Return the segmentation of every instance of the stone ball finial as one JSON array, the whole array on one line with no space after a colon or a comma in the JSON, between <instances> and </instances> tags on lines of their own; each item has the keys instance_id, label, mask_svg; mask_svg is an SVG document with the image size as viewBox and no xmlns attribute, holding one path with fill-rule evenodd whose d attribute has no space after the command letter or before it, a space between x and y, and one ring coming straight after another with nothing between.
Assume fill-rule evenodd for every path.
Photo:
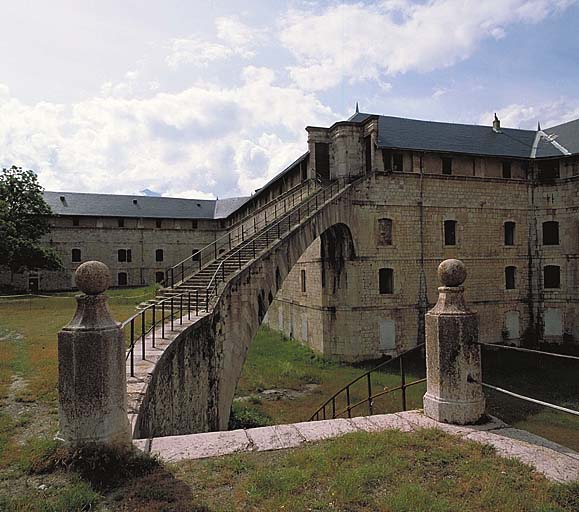
<instances>
[{"instance_id":1,"label":"stone ball finial","mask_svg":"<svg viewBox=\"0 0 579 512\"><path fill-rule=\"evenodd\" d=\"M111 274L109 268L103 263L99 261L88 261L81 264L77 269L75 275L75 282L77 287L83 292L88 295L97 295L102 293L108 289L111 283Z\"/></svg>"},{"instance_id":2,"label":"stone ball finial","mask_svg":"<svg viewBox=\"0 0 579 512\"><path fill-rule=\"evenodd\" d=\"M447 287L457 287L461 285L465 282L467 275L466 267L463 262L457 259L446 259L438 266L438 276L443 285Z\"/></svg>"}]
</instances>

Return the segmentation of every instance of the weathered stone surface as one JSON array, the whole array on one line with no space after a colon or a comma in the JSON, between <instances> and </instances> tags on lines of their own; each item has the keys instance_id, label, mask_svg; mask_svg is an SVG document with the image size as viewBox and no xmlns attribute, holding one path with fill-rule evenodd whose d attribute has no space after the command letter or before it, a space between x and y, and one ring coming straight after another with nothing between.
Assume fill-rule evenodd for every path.
<instances>
[{"instance_id":1,"label":"weathered stone surface","mask_svg":"<svg viewBox=\"0 0 579 512\"><path fill-rule=\"evenodd\" d=\"M456 287L446 286L439 288L439 298L435 307L426 314L426 343L427 391L424 397L424 413L436 421L461 425L475 423L484 415L485 401L481 383L482 377L480 347L478 343L478 316L468 309L464 301L464 289L460 285L466 277L466 271L463 264L456 259L440 263L439 274L444 283L457 283Z\"/></svg>"},{"instance_id":2,"label":"weathered stone surface","mask_svg":"<svg viewBox=\"0 0 579 512\"><path fill-rule=\"evenodd\" d=\"M75 283L79 290L88 295L97 295L102 293L108 289L111 284L111 274L109 268L103 263L99 261L88 261L81 264L77 269L75 275Z\"/></svg>"},{"instance_id":3,"label":"weathered stone surface","mask_svg":"<svg viewBox=\"0 0 579 512\"><path fill-rule=\"evenodd\" d=\"M77 309L71 322L58 333L59 397L59 408L60 428L58 436L71 446L78 446L89 443L113 444L119 446L130 446L130 428L127 413L127 391L126 387L124 338L118 324L114 322L108 309L105 295L82 295L77 297ZM107 286L106 279L107 273L98 262L90 262L81 273L81 282L84 288L92 293L97 293ZM90 276L96 278L96 284L89 281Z\"/></svg>"},{"instance_id":4,"label":"weathered stone surface","mask_svg":"<svg viewBox=\"0 0 579 512\"><path fill-rule=\"evenodd\" d=\"M195 459L225 455L233 453L285 449L341 436L355 431L376 432L392 429L408 432L425 428L436 428L453 435L495 446L500 455L515 458L532 466L551 480L570 483L579 477L579 454L573 451L539 437L520 430L511 428L495 418L482 425L458 426L437 422L427 417L419 410L401 413L283 425L225 432L218 432L159 438L135 440L134 444L138 449L158 455L163 460L174 462L186 459Z\"/></svg>"}]
</instances>

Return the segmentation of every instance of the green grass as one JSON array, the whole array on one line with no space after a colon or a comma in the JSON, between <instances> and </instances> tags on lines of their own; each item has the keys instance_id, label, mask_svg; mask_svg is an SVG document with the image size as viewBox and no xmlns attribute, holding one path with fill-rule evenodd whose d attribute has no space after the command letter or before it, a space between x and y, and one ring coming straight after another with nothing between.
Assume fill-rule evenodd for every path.
<instances>
[{"instance_id":1,"label":"green grass","mask_svg":"<svg viewBox=\"0 0 579 512\"><path fill-rule=\"evenodd\" d=\"M208 460L191 461L172 466L175 476L190 487L196 500L194 504L201 510L222 511L252 510L331 511L448 512L461 510L502 512L517 511L572 511L579 502L579 485L560 486L551 484L521 463L496 456L490 447L471 442L466 442L433 430L423 430L413 433L390 431L377 434L358 433L294 450L237 455Z\"/></svg>"},{"instance_id":2,"label":"green grass","mask_svg":"<svg viewBox=\"0 0 579 512\"><path fill-rule=\"evenodd\" d=\"M299 390L310 384L318 385L314 391L292 400L284 400L272 401L268 400L250 401L243 405L247 408L253 408L277 423L299 422L307 420L318 407L337 390L377 364L372 362L367 366L355 366L339 363L325 359L317 355L309 348L262 325L255 337L249 350L236 393L238 397L254 396L265 389L287 388ZM371 382L374 394L387 387L391 388L400 385L396 362L392 367L386 367L384 373L373 374ZM401 410L401 392L393 392L375 400L377 411L390 412ZM421 384L407 389L407 397L408 409L421 407L425 386ZM367 382L364 378L351 388L351 403L355 403L367 397ZM423 377L423 370L419 363L409 366L408 382ZM366 403L354 410L354 415L364 415L368 413L368 407ZM346 409L345 395L337 399L336 411Z\"/></svg>"}]
</instances>

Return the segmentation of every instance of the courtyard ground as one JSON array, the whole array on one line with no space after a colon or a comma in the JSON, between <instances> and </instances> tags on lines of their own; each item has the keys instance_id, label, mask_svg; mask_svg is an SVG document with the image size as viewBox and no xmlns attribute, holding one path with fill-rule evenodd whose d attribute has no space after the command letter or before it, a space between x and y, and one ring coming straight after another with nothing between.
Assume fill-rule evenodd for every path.
<instances>
[{"instance_id":1,"label":"courtyard ground","mask_svg":"<svg viewBox=\"0 0 579 512\"><path fill-rule=\"evenodd\" d=\"M44 511L95 510L306 510L304 503L316 504L311 510L457 510L467 506L472 510L577 510L578 487L552 485L522 465L496 457L482 445L466 444L437 433L425 432L419 434L385 433L383 438L355 435L309 447L273 453L253 454L168 466L146 461L141 469L124 476L114 485L101 487L73 467L55 464L47 469L45 461L55 459L53 438L58 426L56 332L70 320L75 309L72 293L46 298L0 301L0 510ZM361 373L365 369L323 360L298 343L262 327L252 346L238 390L235 416L250 423L303 421L334 391ZM554 428L551 413L531 410L513 415L516 425L550 437L540 430L549 424L553 440L571 447L579 448L579 425L556 417ZM110 290L110 306L116 320L125 319L152 289ZM409 408L419 407L424 388L417 386L409 390ZM400 409L398 392L382 403L380 412ZM375 386L392 386L398 383L396 374L378 375ZM511 368L502 376L520 384L523 378ZM410 378L421 375L419 365L410 368ZM504 409L513 413L517 406L507 404ZM549 378L562 377L558 369ZM490 466L503 469L488 472Z\"/></svg>"}]
</instances>

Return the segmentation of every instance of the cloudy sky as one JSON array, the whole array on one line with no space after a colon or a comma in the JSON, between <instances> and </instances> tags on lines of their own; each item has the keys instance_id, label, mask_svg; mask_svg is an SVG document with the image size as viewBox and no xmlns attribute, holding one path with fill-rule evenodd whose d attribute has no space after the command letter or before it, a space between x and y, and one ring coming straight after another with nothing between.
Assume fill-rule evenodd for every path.
<instances>
[{"instance_id":1,"label":"cloudy sky","mask_svg":"<svg viewBox=\"0 0 579 512\"><path fill-rule=\"evenodd\" d=\"M0 0L2 27L0 34L0 163L4 168L14 164L35 170L47 190L134 193L146 188L174 197L226 197L251 193L306 150L305 125L327 125L351 115L357 100L363 112L464 123L490 124L495 110L506 127L534 128L540 119L543 127L579 117L579 0L385 0L381 1L233 0Z\"/></svg>"}]
</instances>

